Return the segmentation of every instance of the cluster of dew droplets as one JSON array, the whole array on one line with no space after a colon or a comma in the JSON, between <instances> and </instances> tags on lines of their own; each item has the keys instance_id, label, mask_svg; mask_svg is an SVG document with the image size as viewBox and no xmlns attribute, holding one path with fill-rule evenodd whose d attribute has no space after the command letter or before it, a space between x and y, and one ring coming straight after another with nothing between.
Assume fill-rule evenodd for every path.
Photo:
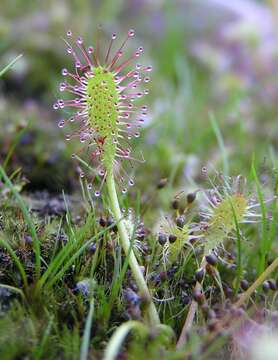
<instances>
[{"instance_id":1,"label":"cluster of dew droplets","mask_svg":"<svg viewBox=\"0 0 278 360\"><path fill-rule=\"evenodd\" d=\"M70 79L61 82L58 90L62 93L67 92L75 97L69 100L58 99L53 106L54 110L69 108L76 112L67 119L61 119L58 124L58 128L62 128L66 125L72 123L78 124L78 131L66 135L67 141L77 137L84 147L79 152L90 149L91 158L95 159L98 157L101 161L102 150L97 142L95 141L97 130L91 128L89 119L87 95L86 91L89 79L94 77L94 68L102 67L107 71L112 73L114 77L116 89L119 95L119 101L117 104L119 136L113 140L117 146L115 165L117 167L122 160L139 160L131 157L131 149L128 141L133 137L138 138L140 135L140 129L146 118L147 114L147 106L143 105L138 108L132 103L137 99L149 93L148 89L137 91L138 84L149 83L150 79L148 75L142 75L152 71L152 66L143 66L137 62L133 70L126 70L125 74L123 71L143 53L143 47L138 47L136 51L126 60L120 63L123 54L123 50L129 38L134 37L135 33L133 29L130 29L126 37L119 48L112 56L113 44L117 37L116 33L112 35L102 64L100 59L99 48L99 39L95 48L90 46L86 49L83 44L83 39L79 36L75 41L75 46L70 45L69 40L64 40L67 46L66 52L74 58L74 69L71 73L68 69L63 68L61 72L63 77ZM128 179L128 186L134 186L134 180L122 169L120 170L125 176L119 175L119 181L121 185L123 194L128 190L124 185L124 177ZM106 176L106 170L100 165L97 169L97 175L102 178L101 184L101 188ZM67 36L72 42L72 33L69 29ZM100 197L100 190L96 190L95 195ZM93 186L91 181L88 185L89 191ZM77 154L72 154L72 158L77 158ZM80 176L85 177L84 172L80 172Z\"/></svg>"}]
</instances>

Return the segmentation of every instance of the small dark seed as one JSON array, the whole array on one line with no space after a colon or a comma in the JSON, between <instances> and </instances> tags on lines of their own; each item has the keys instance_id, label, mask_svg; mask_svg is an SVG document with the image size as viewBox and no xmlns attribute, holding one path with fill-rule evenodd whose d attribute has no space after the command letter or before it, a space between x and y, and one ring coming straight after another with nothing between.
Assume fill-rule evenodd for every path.
<instances>
[{"instance_id":1,"label":"small dark seed","mask_svg":"<svg viewBox=\"0 0 278 360\"><path fill-rule=\"evenodd\" d=\"M201 268L197 270L195 274L195 277L196 281L201 282L203 280L205 273L204 269L202 268Z\"/></svg>"},{"instance_id":2,"label":"small dark seed","mask_svg":"<svg viewBox=\"0 0 278 360\"><path fill-rule=\"evenodd\" d=\"M267 293L269 291L270 287L269 283L270 282L266 281L262 284L262 288L265 293Z\"/></svg>"},{"instance_id":3,"label":"small dark seed","mask_svg":"<svg viewBox=\"0 0 278 360\"><path fill-rule=\"evenodd\" d=\"M25 234L24 236L24 240L26 244L31 245L32 245L33 241L32 237L29 235Z\"/></svg>"},{"instance_id":4,"label":"small dark seed","mask_svg":"<svg viewBox=\"0 0 278 360\"><path fill-rule=\"evenodd\" d=\"M240 285L242 289L242 290L246 291L248 289L249 285L248 281L244 279L242 281L241 279Z\"/></svg>"},{"instance_id":5,"label":"small dark seed","mask_svg":"<svg viewBox=\"0 0 278 360\"><path fill-rule=\"evenodd\" d=\"M210 255L206 255L206 258L205 256L207 262L212 266L215 266L217 263L217 257L212 253L208 254Z\"/></svg>"},{"instance_id":6,"label":"small dark seed","mask_svg":"<svg viewBox=\"0 0 278 360\"><path fill-rule=\"evenodd\" d=\"M229 287L228 286L224 288L224 292L227 297L232 297L233 293L233 290Z\"/></svg>"},{"instance_id":7,"label":"small dark seed","mask_svg":"<svg viewBox=\"0 0 278 360\"><path fill-rule=\"evenodd\" d=\"M177 239L177 236L173 234L170 234L168 238L168 239L170 243L174 243Z\"/></svg>"},{"instance_id":8,"label":"small dark seed","mask_svg":"<svg viewBox=\"0 0 278 360\"><path fill-rule=\"evenodd\" d=\"M106 225L106 222L104 218L102 216L99 220L99 224L103 227L107 226Z\"/></svg>"},{"instance_id":9,"label":"small dark seed","mask_svg":"<svg viewBox=\"0 0 278 360\"><path fill-rule=\"evenodd\" d=\"M179 201L176 199L175 198L172 202L172 208L176 210L179 208Z\"/></svg>"},{"instance_id":10,"label":"small dark seed","mask_svg":"<svg viewBox=\"0 0 278 360\"><path fill-rule=\"evenodd\" d=\"M110 217L108 217L106 222L106 226L108 227L112 225L113 223L113 219Z\"/></svg>"},{"instance_id":11,"label":"small dark seed","mask_svg":"<svg viewBox=\"0 0 278 360\"><path fill-rule=\"evenodd\" d=\"M185 223L185 217L181 215L176 218L176 223L179 228L183 228L183 227Z\"/></svg>"},{"instance_id":12,"label":"small dark seed","mask_svg":"<svg viewBox=\"0 0 278 360\"><path fill-rule=\"evenodd\" d=\"M163 178L161 179L160 179L157 185L157 189L161 189L165 187L167 184L168 180L167 178Z\"/></svg>"},{"instance_id":13,"label":"small dark seed","mask_svg":"<svg viewBox=\"0 0 278 360\"><path fill-rule=\"evenodd\" d=\"M167 238L166 234L162 233L159 233L158 237L158 241L161 246L162 246L166 243L167 239Z\"/></svg>"},{"instance_id":14,"label":"small dark seed","mask_svg":"<svg viewBox=\"0 0 278 360\"><path fill-rule=\"evenodd\" d=\"M94 242L92 245L91 243L88 247L88 249L89 253L94 254L97 248L96 244Z\"/></svg>"},{"instance_id":15,"label":"small dark seed","mask_svg":"<svg viewBox=\"0 0 278 360\"><path fill-rule=\"evenodd\" d=\"M269 286L272 291L276 291L277 287L276 286L276 281L273 279L269 279L268 282Z\"/></svg>"},{"instance_id":16,"label":"small dark seed","mask_svg":"<svg viewBox=\"0 0 278 360\"><path fill-rule=\"evenodd\" d=\"M187 202L190 204L194 202L196 198L196 192L192 193L188 193L187 196Z\"/></svg>"}]
</instances>

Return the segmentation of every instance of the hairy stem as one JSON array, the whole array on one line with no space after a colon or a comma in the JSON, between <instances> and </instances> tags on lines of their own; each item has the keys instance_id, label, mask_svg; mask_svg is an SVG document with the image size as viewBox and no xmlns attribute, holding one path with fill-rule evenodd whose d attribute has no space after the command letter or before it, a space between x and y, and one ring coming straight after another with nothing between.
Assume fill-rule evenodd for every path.
<instances>
[{"instance_id":1,"label":"hairy stem","mask_svg":"<svg viewBox=\"0 0 278 360\"><path fill-rule=\"evenodd\" d=\"M115 219L117 221L117 225L119 233L120 241L122 247L126 255L129 256L129 265L139 290L141 294L148 299L148 303L147 308L149 320L152 325L156 325L160 323L159 317L157 311L153 302L152 301L151 295L141 270L134 253L132 249L128 233L123 220L118 200L113 174L107 174L107 184L110 201L110 205Z\"/></svg>"}]
</instances>

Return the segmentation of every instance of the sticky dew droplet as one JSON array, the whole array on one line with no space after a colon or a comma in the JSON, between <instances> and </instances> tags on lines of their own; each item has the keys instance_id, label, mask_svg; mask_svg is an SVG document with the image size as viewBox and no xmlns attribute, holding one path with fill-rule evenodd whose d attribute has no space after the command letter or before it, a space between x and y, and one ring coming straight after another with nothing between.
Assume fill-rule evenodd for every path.
<instances>
[{"instance_id":1,"label":"sticky dew droplet","mask_svg":"<svg viewBox=\"0 0 278 360\"><path fill-rule=\"evenodd\" d=\"M60 120L58 124L59 129L60 128L63 128L65 125L65 121L64 120Z\"/></svg>"},{"instance_id":2,"label":"sticky dew droplet","mask_svg":"<svg viewBox=\"0 0 278 360\"><path fill-rule=\"evenodd\" d=\"M131 28L128 32L128 37L134 37L135 33L136 32L132 29Z\"/></svg>"}]
</instances>

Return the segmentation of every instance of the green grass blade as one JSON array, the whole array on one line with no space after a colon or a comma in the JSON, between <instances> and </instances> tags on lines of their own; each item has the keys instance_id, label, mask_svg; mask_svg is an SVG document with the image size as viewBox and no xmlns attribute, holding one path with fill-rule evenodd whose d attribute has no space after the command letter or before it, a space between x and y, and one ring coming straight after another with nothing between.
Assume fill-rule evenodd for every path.
<instances>
[{"instance_id":1,"label":"green grass blade","mask_svg":"<svg viewBox=\"0 0 278 360\"><path fill-rule=\"evenodd\" d=\"M83 231L79 231L79 233L75 233L73 228L70 226L70 235L69 240L67 243L52 260L49 265L47 269L41 277L37 284L37 290L41 289L45 284L49 278L51 279L56 273L60 271L61 268L63 268L65 260L71 256L72 254L79 246L83 242L84 236L89 226L91 230L91 217L88 217L86 224L83 228ZM102 231L99 235L104 234L109 228Z\"/></svg>"},{"instance_id":2,"label":"green grass blade","mask_svg":"<svg viewBox=\"0 0 278 360\"><path fill-rule=\"evenodd\" d=\"M109 321L110 313L116 298L117 298L121 287L124 280L124 277L127 271L129 264L129 260L131 252L133 248L133 244L135 237L135 231L136 229L134 227L134 231L131 238L131 244L129 248L129 251L126 256L122 267L119 273L116 274L114 271L114 273L112 282L112 286L110 295L109 306L110 312L109 310L108 315L106 321ZM121 248L119 252L118 263L121 259ZM115 263L117 262L116 260Z\"/></svg>"},{"instance_id":3,"label":"green grass blade","mask_svg":"<svg viewBox=\"0 0 278 360\"><path fill-rule=\"evenodd\" d=\"M94 299L92 298L90 302L90 306L88 315L86 321L84 333L82 340L82 342L80 354L80 360L87 360L88 358L88 354L90 341L91 329L93 316L94 310Z\"/></svg>"},{"instance_id":4,"label":"green grass blade","mask_svg":"<svg viewBox=\"0 0 278 360\"><path fill-rule=\"evenodd\" d=\"M118 298L118 295L120 291L120 289L123 283L124 277L128 268L129 262L130 253L132 249L130 246L130 250L128 254L125 258L123 265L120 271L116 273L116 271L114 271L111 287L111 291L110 293L105 322L108 323L110 318L111 312L116 299ZM115 269L118 264L121 258L117 258L119 259L115 261ZM121 252L121 247L119 252L120 254Z\"/></svg>"},{"instance_id":5,"label":"green grass blade","mask_svg":"<svg viewBox=\"0 0 278 360\"><path fill-rule=\"evenodd\" d=\"M65 254L63 254L62 258L59 258L54 268L52 267L47 269L47 277L50 277L49 281L45 284L45 288L50 288L58 281L62 278L65 273L69 268L81 254L85 251L89 244L99 238L112 228L115 225L113 224L109 227L108 227L94 236L86 242L76 251L78 245L74 244L70 249L67 249ZM45 282L45 274L41 277L40 286L42 286ZM65 259L69 257L71 258L65 263ZM80 245L80 241L76 244ZM72 250L74 250L74 254L72 254Z\"/></svg>"},{"instance_id":6,"label":"green grass blade","mask_svg":"<svg viewBox=\"0 0 278 360\"><path fill-rule=\"evenodd\" d=\"M137 321L126 321L128 322L124 323L120 326L119 326L112 336L105 350L104 356L104 360L115 360L117 357L122 344L129 333L130 331L134 329L145 332L147 330L145 325Z\"/></svg>"},{"instance_id":7,"label":"green grass blade","mask_svg":"<svg viewBox=\"0 0 278 360\"><path fill-rule=\"evenodd\" d=\"M63 265L64 261L60 261L59 263L61 270L57 272L55 276L51 277L49 281L45 284L45 288L51 288L56 282L62 278L65 273L69 268L82 253L83 253L90 243L101 235L98 234L81 246L77 252L75 252L73 256L71 256L69 260L64 264Z\"/></svg>"},{"instance_id":8,"label":"green grass blade","mask_svg":"<svg viewBox=\"0 0 278 360\"><path fill-rule=\"evenodd\" d=\"M5 284L1 284L0 282L0 288L4 288L12 292L19 294L22 298L24 300L26 300L24 293L22 290L16 287L9 285Z\"/></svg>"},{"instance_id":9,"label":"green grass blade","mask_svg":"<svg viewBox=\"0 0 278 360\"><path fill-rule=\"evenodd\" d=\"M44 285L48 278L49 277L57 272L60 267L63 263L66 258L70 255L72 251L75 246L73 243L67 243L51 262L48 267L39 280L37 284L37 289L41 289Z\"/></svg>"},{"instance_id":10,"label":"green grass blade","mask_svg":"<svg viewBox=\"0 0 278 360\"><path fill-rule=\"evenodd\" d=\"M0 71L0 77L1 77L12 68L15 63L24 55L22 54L19 55L14 59L5 67Z\"/></svg>"},{"instance_id":11,"label":"green grass blade","mask_svg":"<svg viewBox=\"0 0 278 360\"><path fill-rule=\"evenodd\" d=\"M262 237L259 246L259 262L257 267L257 271L259 275L260 274L264 271L265 267L267 254L268 244L267 218L267 212L265 203L262 190L261 185L256 172L254 158L252 162L252 167L251 169L253 178L254 178L259 201L261 209L262 217Z\"/></svg>"}]
</instances>

